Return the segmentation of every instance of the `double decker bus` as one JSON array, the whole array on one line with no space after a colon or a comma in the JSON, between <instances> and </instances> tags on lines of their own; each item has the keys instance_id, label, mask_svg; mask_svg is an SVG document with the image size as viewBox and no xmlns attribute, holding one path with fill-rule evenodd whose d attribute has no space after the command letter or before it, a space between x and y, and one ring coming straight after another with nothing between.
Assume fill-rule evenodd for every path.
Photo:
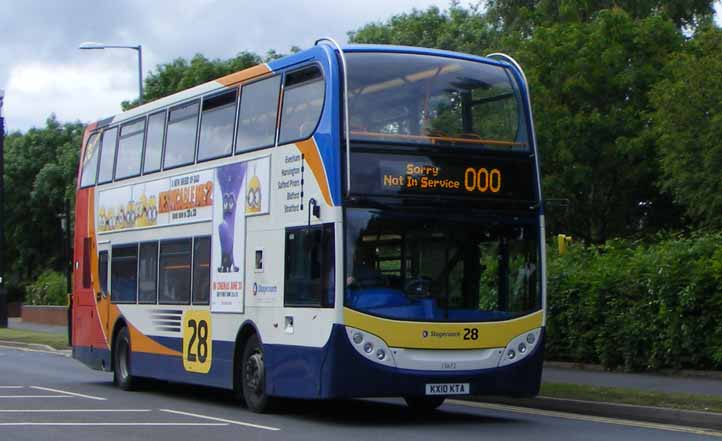
<instances>
[{"instance_id":1,"label":"double decker bus","mask_svg":"<svg viewBox=\"0 0 722 441\"><path fill-rule=\"evenodd\" d=\"M321 39L313 48L217 79L87 126L77 181L72 329L73 356L90 367L114 372L114 383L129 390L143 377L231 389L255 412L267 411L278 397L321 399L347 397L403 397L411 408L426 410L437 408L447 397L486 394L524 396L538 393L542 367L545 315L545 262L544 221L538 162L528 89L524 75L515 61L502 53L486 57L413 47L354 45L342 48L331 39Z\"/></svg>"}]
</instances>

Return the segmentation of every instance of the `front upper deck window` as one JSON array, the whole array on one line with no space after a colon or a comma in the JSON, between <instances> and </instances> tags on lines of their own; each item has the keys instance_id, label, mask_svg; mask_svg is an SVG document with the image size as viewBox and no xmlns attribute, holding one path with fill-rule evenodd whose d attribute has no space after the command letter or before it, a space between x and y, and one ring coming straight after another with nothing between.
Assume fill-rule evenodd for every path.
<instances>
[{"instance_id":1,"label":"front upper deck window","mask_svg":"<svg viewBox=\"0 0 722 441\"><path fill-rule=\"evenodd\" d=\"M99 150L98 147L99 134L94 134L90 136L86 146L83 163L82 174L81 187L87 187L95 184L96 180L98 161L98 154Z\"/></svg>"},{"instance_id":2,"label":"front upper deck window","mask_svg":"<svg viewBox=\"0 0 722 441\"><path fill-rule=\"evenodd\" d=\"M348 53L349 109L351 139L372 142L445 145L490 148L504 150L528 150L528 143L524 111L518 85L508 69L495 65L446 57L393 53L353 53Z\"/></svg>"}]
</instances>

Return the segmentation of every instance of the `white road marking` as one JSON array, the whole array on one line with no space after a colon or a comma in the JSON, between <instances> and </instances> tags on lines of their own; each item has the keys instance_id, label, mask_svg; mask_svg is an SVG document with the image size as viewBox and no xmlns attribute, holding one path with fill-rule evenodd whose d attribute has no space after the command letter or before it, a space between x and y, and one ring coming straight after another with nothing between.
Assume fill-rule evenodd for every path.
<instances>
[{"instance_id":1,"label":"white road marking","mask_svg":"<svg viewBox=\"0 0 722 441\"><path fill-rule=\"evenodd\" d=\"M692 434L722 437L722 432L707 429L639 421L593 416L561 412L498 404L452 400L446 400L447 404L510 412L533 415L546 416L573 420L594 422L618 425L639 428L653 429L666 431L688 433Z\"/></svg>"},{"instance_id":2,"label":"white road marking","mask_svg":"<svg viewBox=\"0 0 722 441\"><path fill-rule=\"evenodd\" d=\"M20 389L24 388L24 386L0 386L0 389Z\"/></svg>"},{"instance_id":3,"label":"white road marking","mask_svg":"<svg viewBox=\"0 0 722 441\"><path fill-rule=\"evenodd\" d=\"M194 423L178 422L176 423L164 422L84 422L12 422L8 423L0 423L0 427L27 426L130 426L134 427L143 426L215 426L228 426L228 424L222 423Z\"/></svg>"},{"instance_id":4,"label":"white road marking","mask_svg":"<svg viewBox=\"0 0 722 441\"><path fill-rule=\"evenodd\" d=\"M33 389L59 393L67 395L95 400L100 400L104 401L108 399L99 397L71 392L62 390L36 386L29 386Z\"/></svg>"},{"instance_id":5,"label":"white road marking","mask_svg":"<svg viewBox=\"0 0 722 441\"><path fill-rule=\"evenodd\" d=\"M165 412L182 415L188 416L215 421L231 424L249 427L272 431L280 431L280 428L273 427L260 425L238 421L208 416L186 412L179 411L168 409L159 409L160 411Z\"/></svg>"},{"instance_id":6,"label":"white road marking","mask_svg":"<svg viewBox=\"0 0 722 441\"><path fill-rule=\"evenodd\" d=\"M33 352L64 356L68 358L71 357L71 353L69 351L55 350L48 350L36 349L21 347L12 346L4 345L0 343L0 349L16 350L26 352Z\"/></svg>"},{"instance_id":7,"label":"white road marking","mask_svg":"<svg viewBox=\"0 0 722 441\"><path fill-rule=\"evenodd\" d=\"M116 412L123 413L133 413L150 412L153 410L147 409L0 409L0 413L106 413Z\"/></svg>"},{"instance_id":8,"label":"white road marking","mask_svg":"<svg viewBox=\"0 0 722 441\"><path fill-rule=\"evenodd\" d=\"M16 398L18 399L23 398L21 399L34 398L69 398L69 396L65 395L0 395L0 399L12 399Z\"/></svg>"}]
</instances>

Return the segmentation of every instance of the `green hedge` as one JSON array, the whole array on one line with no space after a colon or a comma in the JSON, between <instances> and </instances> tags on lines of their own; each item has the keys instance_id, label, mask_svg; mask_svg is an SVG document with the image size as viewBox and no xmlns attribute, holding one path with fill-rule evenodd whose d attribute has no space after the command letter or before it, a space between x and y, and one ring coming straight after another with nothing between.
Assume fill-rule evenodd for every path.
<instances>
[{"instance_id":1,"label":"green hedge","mask_svg":"<svg viewBox=\"0 0 722 441\"><path fill-rule=\"evenodd\" d=\"M50 270L46 270L32 283L26 286L26 292L25 303L32 305L67 305L66 280L63 273Z\"/></svg>"},{"instance_id":2,"label":"green hedge","mask_svg":"<svg viewBox=\"0 0 722 441\"><path fill-rule=\"evenodd\" d=\"M654 370L665 368L722 369L722 233L687 237L666 237L653 244L629 241L615 240L598 247L572 246L564 256L559 256L555 247L549 247L547 359L599 363L608 368L622 368L629 371Z\"/></svg>"}]
</instances>

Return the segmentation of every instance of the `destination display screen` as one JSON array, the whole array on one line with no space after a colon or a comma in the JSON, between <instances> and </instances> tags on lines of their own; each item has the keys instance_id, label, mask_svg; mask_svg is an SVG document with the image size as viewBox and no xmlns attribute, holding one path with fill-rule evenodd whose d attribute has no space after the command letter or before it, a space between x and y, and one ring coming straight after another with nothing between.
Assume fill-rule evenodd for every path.
<instances>
[{"instance_id":1,"label":"destination display screen","mask_svg":"<svg viewBox=\"0 0 722 441\"><path fill-rule=\"evenodd\" d=\"M464 159L445 156L399 154L390 154L379 152L351 152L351 189L353 194L361 194L371 196L387 196L422 195L437 196L441 195L500 199L535 200L533 162L528 158L520 159L474 158Z\"/></svg>"}]
</instances>

